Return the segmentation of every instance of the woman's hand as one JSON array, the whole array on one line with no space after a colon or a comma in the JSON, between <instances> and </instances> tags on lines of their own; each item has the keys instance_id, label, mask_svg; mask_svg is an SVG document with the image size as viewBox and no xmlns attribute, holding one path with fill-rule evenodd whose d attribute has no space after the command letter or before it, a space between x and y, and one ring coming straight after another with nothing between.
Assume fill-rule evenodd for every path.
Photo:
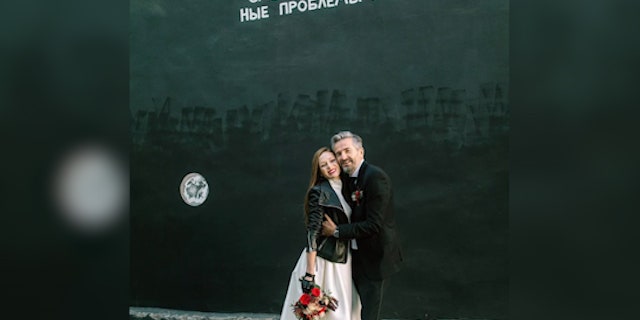
<instances>
[{"instance_id":1,"label":"woman's hand","mask_svg":"<svg viewBox=\"0 0 640 320\"><path fill-rule=\"evenodd\" d=\"M305 293L310 293L315 284L314 279L315 281L315 275L314 275L307 273L301 279L300 277L302 291Z\"/></svg>"}]
</instances>

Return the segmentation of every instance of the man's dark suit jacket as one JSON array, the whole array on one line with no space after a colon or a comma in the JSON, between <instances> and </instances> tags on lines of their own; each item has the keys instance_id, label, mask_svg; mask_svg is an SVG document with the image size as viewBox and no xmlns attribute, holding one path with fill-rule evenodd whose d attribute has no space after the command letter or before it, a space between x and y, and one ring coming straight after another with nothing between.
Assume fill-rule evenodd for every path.
<instances>
[{"instance_id":1,"label":"man's dark suit jacket","mask_svg":"<svg viewBox=\"0 0 640 320\"><path fill-rule=\"evenodd\" d=\"M391 181L385 172L376 166L369 164L365 161L360 168L355 189L349 184L347 176L344 184L343 193L346 200L350 202L352 208L351 223L339 225L339 238L357 238L358 251L364 263L364 273L367 278L374 280L381 280L387 278L399 270L403 259L397 236ZM356 190L360 190L362 194L361 199L354 201L352 196Z\"/></svg>"}]
</instances>

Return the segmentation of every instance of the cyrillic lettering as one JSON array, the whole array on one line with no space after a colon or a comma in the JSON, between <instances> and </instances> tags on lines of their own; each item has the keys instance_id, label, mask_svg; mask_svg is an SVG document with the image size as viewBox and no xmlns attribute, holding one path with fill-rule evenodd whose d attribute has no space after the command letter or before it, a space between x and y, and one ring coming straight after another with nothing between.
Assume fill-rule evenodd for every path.
<instances>
[{"instance_id":1,"label":"cyrillic lettering","mask_svg":"<svg viewBox=\"0 0 640 320\"><path fill-rule=\"evenodd\" d=\"M297 6L297 2L295 1L289 1L288 4L289 2L289 7L292 12Z\"/></svg>"},{"instance_id":2,"label":"cyrillic lettering","mask_svg":"<svg viewBox=\"0 0 640 320\"><path fill-rule=\"evenodd\" d=\"M259 9L261 14L261 18L269 18L268 6L264 5L266 6L261 6Z\"/></svg>"},{"instance_id":3,"label":"cyrillic lettering","mask_svg":"<svg viewBox=\"0 0 640 320\"><path fill-rule=\"evenodd\" d=\"M296 8L298 12L312 11L324 8L331 8L339 5L342 0L290 0L279 3L279 15L285 15L292 14ZM352 4L363 1L361 0L343 0L345 4Z\"/></svg>"},{"instance_id":4,"label":"cyrillic lettering","mask_svg":"<svg viewBox=\"0 0 640 320\"><path fill-rule=\"evenodd\" d=\"M308 0L308 6L310 11L312 11L318 9L318 5L315 1L317 0Z\"/></svg>"},{"instance_id":5,"label":"cyrillic lettering","mask_svg":"<svg viewBox=\"0 0 640 320\"><path fill-rule=\"evenodd\" d=\"M279 14L281 15L286 14L290 14L291 12L290 8L289 10L288 2L283 2L279 4ZM284 12L283 10L284 8Z\"/></svg>"},{"instance_id":6,"label":"cyrillic lettering","mask_svg":"<svg viewBox=\"0 0 640 320\"><path fill-rule=\"evenodd\" d=\"M298 2L298 10L301 12L303 12L307 10L308 8L308 3L304 0L302 0ZM303 8L304 6L304 10Z\"/></svg>"},{"instance_id":7,"label":"cyrillic lettering","mask_svg":"<svg viewBox=\"0 0 640 320\"><path fill-rule=\"evenodd\" d=\"M241 8L240 11L240 22L251 21L259 20L260 19L269 18L268 7L269 6L261 6L257 8L256 7L255 11L251 8Z\"/></svg>"},{"instance_id":8,"label":"cyrillic lettering","mask_svg":"<svg viewBox=\"0 0 640 320\"><path fill-rule=\"evenodd\" d=\"M243 22L249 20L249 8L241 8L240 11L240 22Z\"/></svg>"}]
</instances>

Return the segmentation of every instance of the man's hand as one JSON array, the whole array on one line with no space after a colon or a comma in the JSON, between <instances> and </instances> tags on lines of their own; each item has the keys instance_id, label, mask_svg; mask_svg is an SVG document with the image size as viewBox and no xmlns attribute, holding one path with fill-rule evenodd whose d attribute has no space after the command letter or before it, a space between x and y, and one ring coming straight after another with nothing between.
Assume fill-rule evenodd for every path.
<instances>
[{"instance_id":1,"label":"man's hand","mask_svg":"<svg viewBox=\"0 0 640 320\"><path fill-rule=\"evenodd\" d=\"M322 234L327 237L333 236L333 234L336 229L336 224L332 221L330 217L325 214L324 216L326 220L322 222Z\"/></svg>"}]
</instances>

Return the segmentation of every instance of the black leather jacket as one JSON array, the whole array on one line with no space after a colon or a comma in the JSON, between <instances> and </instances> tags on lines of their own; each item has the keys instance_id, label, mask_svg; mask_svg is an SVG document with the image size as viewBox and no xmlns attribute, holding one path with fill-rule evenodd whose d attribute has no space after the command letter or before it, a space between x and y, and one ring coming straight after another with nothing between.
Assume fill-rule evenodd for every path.
<instances>
[{"instance_id":1,"label":"black leather jacket","mask_svg":"<svg viewBox=\"0 0 640 320\"><path fill-rule=\"evenodd\" d=\"M317 251L317 255L329 261L340 263L346 263L349 244L349 239L338 239L334 237L324 237L321 232L324 214L327 214L337 225L349 223L349 220L344 212L339 199L330 184L327 180L324 180L309 190L309 222L307 228L307 251Z\"/></svg>"}]
</instances>

